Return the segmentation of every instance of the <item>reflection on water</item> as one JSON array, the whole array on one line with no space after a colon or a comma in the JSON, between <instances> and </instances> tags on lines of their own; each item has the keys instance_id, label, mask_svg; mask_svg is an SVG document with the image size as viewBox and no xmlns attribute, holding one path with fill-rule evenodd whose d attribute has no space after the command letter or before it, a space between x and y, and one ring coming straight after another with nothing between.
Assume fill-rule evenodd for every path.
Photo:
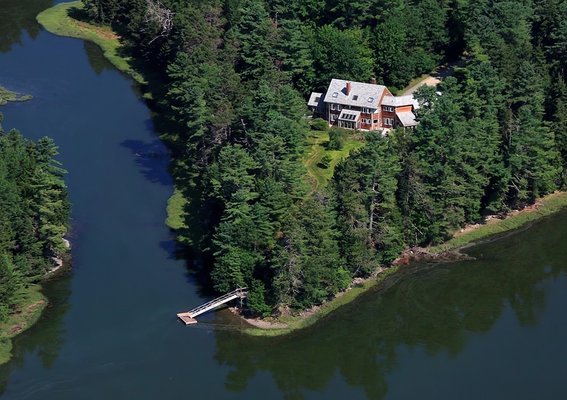
<instances>
[{"instance_id":1,"label":"reflection on water","mask_svg":"<svg viewBox=\"0 0 567 400\"><path fill-rule=\"evenodd\" d=\"M188 275L176 260L176 247L163 226L165 200L171 193L164 149L152 133L168 131L163 121L149 119L149 112L118 73L109 73L99 50L88 44L44 34L27 49L1 55L6 66L0 73L13 74L16 80L30 79L41 95L29 104L6 106L7 120L28 134L45 132L46 126L53 130L66 167L70 170L69 185L74 204L74 226L78 239L73 251L77 262L70 295L70 276L50 283L45 288L52 304L37 325L14 341L14 359L0 368L0 391L9 399L173 398L190 393L196 398L324 398L421 398L483 398L463 389L494 378L486 371L492 364L515 363L515 356L493 354L492 350L511 344L519 359L513 367L531 379L531 389L559 393L564 390L563 382L552 382L546 377L566 376L567 347L561 334L567 331L567 319L561 304L567 304L567 248L561 239L567 235L567 212L523 232L471 250L477 261L433 266L415 266L390 280L390 288L369 293L364 298L341 309L311 329L283 338L253 338L206 323L224 315L206 315L195 329L179 326L174 314L213 295L195 287L204 280L204 261L195 257ZM34 22L36 12L52 4L46 0L0 0L0 51L6 51L28 33L33 36L41 29ZM455 384L453 396L428 396L419 391L418 380L429 373L447 381L455 362L467 356L465 363L476 371ZM196 243L202 239L200 228L189 219L199 208L199 194L187 192L188 236ZM533 366L529 344L539 342L547 353ZM566 398L562 396L531 395L529 390L517 397L508 393L490 398ZM519 379L497 383L490 389L521 387ZM560 333L542 338L533 333L543 326ZM400 389L409 386L413 392L400 394ZM224 380L224 386L207 384Z\"/></svg>"},{"instance_id":2,"label":"reflection on water","mask_svg":"<svg viewBox=\"0 0 567 400\"><path fill-rule=\"evenodd\" d=\"M114 70L113 66L104 56L103 52L99 46L93 43L88 41L84 41L83 44L90 66L97 75L100 75L103 71L108 70Z\"/></svg>"},{"instance_id":3,"label":"reflection on water","mask_svg":"<svg viewBox=\"0 0 567 400\"><path fill-rule=\"evenodd\" d=\"M50 368L56 361L63 342L64 329L63 324L65 315L69 308L68 299L71 293L71 273L65 271L65 275L48 282L43 285L43 291L49 300L49 304L38 322L27 331L13 339L12 360L8 363L0 366L0 395L4 392L8 380L12 371L18 369L23 365L25 357L31 353L38 355L44 368Z\"/></svg>"},{"instance_id":4,"label":"reflection on water","mask_svg":"<svg viewBox=\"0 0 567 400\"><path fill-rule=\"evenodd\" d=\"M22 0L0 0L0 25L2 33L0 36L0 52L3 53L10 51L13 45L21 42L21 36L25 31L30 37L35 38L39 33L41 28L35 20L35 15L48 8L53 4L53 0L27 0L23 6Z\"/></svg>"},{"instance_id":5,"label":"reflection on water","mask_svg":"<svg viewBox=\"0 0 567 400\"><path fill-rule=\"evenodd\" d=\"M233 367L224 382L229 391L243 391L251 379L261 371L269 371L286 398L301 399L308 391L322 391L331 385L338 372L349 386L362 388L369 399L383 399L388 392L387 378L403 361L400 348L420 350L429 358L445 353L451 358L458 357L472 336L479 333L489 336L505 310L511 310L521 327L537 326L546 305L546 291L543 284L547 282L558 282L561 275L565 276L567 271L567 248L561 244L567 232L567 212L562 215L511 237L475 248L470 252L479 260L454 264L413 266L389 281L392 285L389 289L370 292L362 300L344 307L334 315L308 331L289 338L272 339L252 338L228 332L217 332L217 362ZM479 362L490 362L490 354L479 354ZM508 340L514 341L514 330ZM567 293L562 294L567 304Z\"/></svg>"}]
</instances>

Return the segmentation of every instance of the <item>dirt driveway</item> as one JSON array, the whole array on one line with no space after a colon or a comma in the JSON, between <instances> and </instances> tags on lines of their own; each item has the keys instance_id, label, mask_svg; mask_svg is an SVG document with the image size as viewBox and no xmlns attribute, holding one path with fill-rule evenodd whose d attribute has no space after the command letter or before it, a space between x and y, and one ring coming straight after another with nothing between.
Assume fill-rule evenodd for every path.
<instances>
[{"instance_id":1,"label":"dirt driveway","mask_svg":"<svg viewBox=\"0 0 567 400\"><path fill-rule=\"evenodd\" d=\"M403 91L402 95L409 95L413 93L420 87L424 85L431 86L435 86L439 83L446 77L452 75L455 68L462 67L466 63L466 59L459 59L459 60L439 67L436 71L419 82Z\"/></svg>"},{"instance_id":2,"label":"dirt driveway","mask_svg":"<svg viewBox=\"0 0 567 400\"><path fill-rule=\"evenodd\" d=\"M429 86L435 86L442 81L439 77L429 76L427 77L416 84L407 89L403 92L403 95L408 95L412 94L418 89L422 86L426 85Z\"/></svg>"}]
</instances>

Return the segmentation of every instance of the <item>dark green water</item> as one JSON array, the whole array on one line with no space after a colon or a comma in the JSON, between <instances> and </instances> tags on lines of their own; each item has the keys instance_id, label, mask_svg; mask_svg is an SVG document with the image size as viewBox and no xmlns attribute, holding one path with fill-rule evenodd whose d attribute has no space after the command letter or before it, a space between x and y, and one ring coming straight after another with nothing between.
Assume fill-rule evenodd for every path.
<instances>
[{"instance_id":1,"label":"dark green water","mask_svg":"<svg viewBox=\"0 0 567 400\"><path fill-rule=\"evenodd\" d=\"M33 139L48 134L60 145L61 159L70 172L67 178L73 204L73 272L47 285L46 292L52 304L38 324L14 342L14 360L0 367L0 391L2 399L170 399L183 397L221 399L364 399L567 399L567 211L517 234L470 250L478 261L434 266L416 266L390 282L390 289L369 293L360 301L347 306L313 328L288 338L260 339L241 335L231 318L224 312L203 316L198 327L187 328L176 322L174 314L205 300L188 263L177 258L172 237L164 225L166 201L172 190L166 150L156 137L152 118L131 81L113 69L102 57L98 48L78 40L56 37L42 30L35 22L35 14L52 4L51 0L0 0L0 85L35 96L32 102L2 106L6 128L17 127Z\"/></svg>"}]
</instances>

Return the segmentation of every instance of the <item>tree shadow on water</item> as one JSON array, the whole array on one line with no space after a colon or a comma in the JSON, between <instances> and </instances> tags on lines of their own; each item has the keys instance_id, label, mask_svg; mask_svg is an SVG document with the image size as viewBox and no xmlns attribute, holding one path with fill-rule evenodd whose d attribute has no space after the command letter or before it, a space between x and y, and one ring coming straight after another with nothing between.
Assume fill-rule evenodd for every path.
<instances>
[{"instance_id":1,"label":"tree shadow on water","mask_svg":"<svg viewBox=\"0 0 567 400\"><path fill-rule=\"evenodd\" d=\"M258 338L227 331L216 331L217 349L215 359L221 364L232 368L225 377L225 386L229 391L242 392L246 390L250 381L260 372L269 372L285 399L302 399L315 392L328 392L337 387L337 376L347 387L362 389L368 399L381 400L387 396L390 377L401 365L416 357L427 359L437 357L456 358L463 352L472 336L482 334L487 338L504 313L513 313L516 324L522 327L530 327L539 325L546 307L546 295L544 283L564 279L567 272L567 248L563 246L567 216L567 212L563 217L548 221L509 238L480 246L469 251L478 260L451 264L410 266L385 280L390 284L384 288L371 291L355 302L342 307L313 326L285 337L271 338ZM479 362L490 362L490 355L485 353ZM505 328L514 333L515 325ZM407 349L414 355L407 359ZM505 340L514 341L514 334ZM492 340L500 340L497 334Z\"/></svg>"},{"instance_id":2,"label":"tree shadow on water","mask_svg":"<svg viewBox=\"0 0 567 400\"><path fill-rule=\"evenodd\" d=\"M170 157L167 149L158 138L150 142L146 142L139 140L126 140L120 144L131 151L135 158L135 162L143 176L151 182L168 186L172 186L172 179L168 171L170 161Z\"/></svg>"},{"instance_id":3,"label":"tree shadow on water","mask_svg":"<svg viewBox=\"0 0 567 400\"><path fill-rule=\"evenodd\" d=\"M61 276L42 284L44 293L50 302L36 324L27 331L17 336L13 340L12 359L7 363L0 366L0 396L5 390L13 371L20 369L24 364L26 357L36 353L44 369L50 369L56 362L63 344L65 331L64 324L64 319L69 307L69 299L71 292L71 271L67 271Z\"/></svg>"},{"instance_id":4,"label":"tree shadow on water","mask_svg":"<svg viewBox=\"0 0 567 400\"><path fill-rule=\"evenodd\" d=\"M160 247L167 252L169 259L180 261L184 261L186 270L185 276L187 283L196 288L198 294L202 297L211 297L217 295L212 288L213 287L209 272L210 260L190 246L179 242L173 238L172 239L160 242Z\"/></svg>"},{"instance_id":5,"label":"tree shadow on water","mask_svg":"<svg viewBox=\"0 0 567 400\"><path fill-rule=\"evenodd\" d=\"M22 39L22 35L25 31L33 40L37 37L42 28L35 20L36 15L42 11L48 8L52 5L52 0L30 0L26 1L25 6L21 0L1 0L0 5L0 53L4 53L10 51L13 45L21 43Z\"/></svg>"}]
</instances>

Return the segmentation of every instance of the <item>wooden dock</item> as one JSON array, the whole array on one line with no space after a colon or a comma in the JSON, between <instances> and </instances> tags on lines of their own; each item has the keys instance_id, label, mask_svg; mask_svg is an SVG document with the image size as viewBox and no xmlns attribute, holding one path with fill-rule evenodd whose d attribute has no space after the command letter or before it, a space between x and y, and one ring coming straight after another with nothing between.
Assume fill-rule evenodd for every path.
<instances>
[{"instance_id":1,"label":"wooden dock","mask_svg":"<svg viewBox=\"0 0 567 400\"><path fill-rule=\"evenodd\" d=\"M197 324L195 317L199 315L211 310L224 304L238 298L242 299L246 297L247 293L247 288L239 288L231 292L226 294L208 302L189 311L188 312L178 313L177 317L187 325Z\"/></svg>"},{"instance_id":2,"label":"wooden dock","mask_svg":"<svg viewBox=\"0 0 567 400\"><path fill-rule=\"evenodd\" d=\"M178 313L177 315L180 320L186 324L184 325L189 325L196 324L197 322L197 320L191 317L189 313Z\"/></svg>"}]
</instances>

